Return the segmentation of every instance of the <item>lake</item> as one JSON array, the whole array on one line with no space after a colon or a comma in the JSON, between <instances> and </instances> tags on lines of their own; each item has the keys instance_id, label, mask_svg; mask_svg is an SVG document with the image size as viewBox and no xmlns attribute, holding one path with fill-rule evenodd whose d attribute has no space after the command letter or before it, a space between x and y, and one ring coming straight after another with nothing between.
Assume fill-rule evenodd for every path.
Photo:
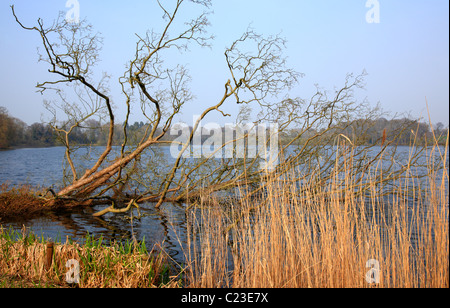
<instances>
[{"instance_id":1,"label":"lake","mask_svg":"<svg viewBox=\"0 0 450 308\"><path fill-rule=\"evenodd\" d=\"M182 247L186 241L186 216L184 204L178 204L166 203L158 210L154 208L154 204L141 204L141 211L144 216L139 221L134 218L132 226L124 214L118 215L108 214L101 218L94 218L91 214L105 207L103 206L50 213L46 216L24 221L19 218L13 222L3 222L3 228L11 227L16 230L21 230L24 226L39 236L64 241L68 237L74 240L81 240L88 231L90 235L101 236L105 239L121 241L131 240L133 233L137 240L145 240L147 248L151 248L155 245L161 244L172 258L179 263L184 261L184 253ZM28 184L41 187L49 187L62 181L64 168L63 163L66 148L60 147L47 148L19 149L5 151L0 151L0 184L7 182L11 185ZM409 147L399 147L400 154L407 158L410 149ZM101 148L86 148L81 150L88 152L96 150L101 152ZM169 147L158 147L163 152L169 152Z\"/></svg>"}]
</instances>

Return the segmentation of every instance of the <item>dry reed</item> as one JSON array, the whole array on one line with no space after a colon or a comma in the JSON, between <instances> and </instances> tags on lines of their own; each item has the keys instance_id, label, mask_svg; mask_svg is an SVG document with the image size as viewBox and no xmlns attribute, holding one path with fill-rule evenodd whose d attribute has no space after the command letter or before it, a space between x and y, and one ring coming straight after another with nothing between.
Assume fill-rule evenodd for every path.
<instances>
[{"instance_id":1,"label":"dry reed","mask_svg":"<svg viewBox=\"0 0 450 308\"><path fill-rule=\"evenodd\" d=\"M163 273L167 272L167 264L163 253L147 253L143 246L132 243L128 245L103 245L100 241L96 241L89 237L83 245L68 240L63 244L54 243L53 261L50 269L46 270L46 254L47 246L45 241L37 239L34 235L25 235L18 239L8 231L0 229L0 282L3 281L8 287L7 281L19 281L19 285L64 287L73 286L83 288L97 288L101 287L114 288L134 288L170 286L175 287L179 285L178 281L167 279L164 285L162 277ZM76 260L79 265L79 283L69 285L66 274L71 270L65 266L68 260ZM76 278L72 273L71 277Z\"/></svg>"},{"instance_id":2,"label":"dry reed","mask_svg":"<svg viewBox=\"0 0 450 308\"><path fill-rule=\"evenodd\" d=\"M405 177L394 179L390 182L394 190L387 196L380 196L375 174L383 173L381 163L368 169L363 177L368 186L358 185L362 178L354 178L352 170L353 149L342 146L339 159L331 181L321 186L307 185L301 188L296 184L294 172L286 173L282 178L268 177L268 185L264 195L258 198L245 197L225 208L213 197L207 197L197 206L200 210L190 219L190 240L186 249L189 271L187 285L195 287L284 288L355 288L378 287L382 288L419 287L449 287L448 179L447 152L437 155L444 168L438 170L431 158L438 149L433 147L427 154L429 161L427 183L419 183L412 167L407 168Z\"/></svg>"},{"instance_id":3,"label":"dry reed","mask_svg":"<svg viewBox=\"0 0 450 308\"><path fill-rule=\"evenodd\" d=\"M22 185L14 187L10 187L7 183L0 184L0 219L10 220L19 217L23 219L29 217L33 216L37 213L41 213L43 210L48 209L43 199L39 197L39 192L34 188L28 185Z\"/></svg>"}]
</instances>

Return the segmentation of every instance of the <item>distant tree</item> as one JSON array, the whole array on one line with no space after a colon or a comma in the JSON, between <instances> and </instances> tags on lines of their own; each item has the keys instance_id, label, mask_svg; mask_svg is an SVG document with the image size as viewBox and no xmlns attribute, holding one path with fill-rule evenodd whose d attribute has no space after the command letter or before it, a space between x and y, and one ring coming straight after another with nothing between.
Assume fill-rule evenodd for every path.
<instances>
[{"instance_id":1,"label":"distant tree","mask_svg":"<svg viewBox=\"0 0 450 308\"><path fill-rule=\"evenodd\" d=\"M0 149L4 149L9 147L10 145L9 139L8 137L10 133L10 118L6 109L6 108L0 106Z\"/></svg>"},{"instance_id":2,"label":"distant tree","mask_svg":"<svg viewBox=\"0 0 450 308\"><path fill-rule=\"evenodd\" d=\"M28 144L32 146L46 147L50 146L54 146L56 143L56 137L55 133L51 127L42 123L34 123L28 127L26 134L28 140Z\"/></svg>"},{"instance_id":3,"label":"distant tree","mask_svg":"<svg viewBox=\"0 0 450 308\"><path fill-rule=\"evenodd\" d=\"M442 122L438 122L437 124L436 122L435 129L436 134L440 134L444 128L445 126Z\"/></svg>"},{"instance_id":4,"label":"distant tree","mask_svg":"<svg viewBox=\"0 0 450 308\"><path fill-rule=\"evenodd\" d=\"M4 107L0 107L0 148L5 149L11 147L24 145L27 142L25 134L26 132L27 126L24 122L9 115L7 109Z\"/></svg>"},{"instance_id":5,"label":"distant tree","mask_svg":"<svg viewBox=\"0 0 450 308\"><path fill-rule=\"evenodd\" d=\"M94 145L99 144L99 139L101 131L101 124L98 120L92 119L88 119L85 124L85 128L84 132L86 135L87 140L87 144L89 144Z\"/></svg>"},{"instance_id":6,"label":"distant tree","mask_svg":"<svg viewBox=\"0 0 450 308\"><path fill-rule=\"evenodd\" d=\"M447 140L448 134L448 128L445 128L445 125L441 122L439 122L435 124L434 129L434 136L438 141L439 144L444 145L445 145Z\"/></svg>"}]
</instances>

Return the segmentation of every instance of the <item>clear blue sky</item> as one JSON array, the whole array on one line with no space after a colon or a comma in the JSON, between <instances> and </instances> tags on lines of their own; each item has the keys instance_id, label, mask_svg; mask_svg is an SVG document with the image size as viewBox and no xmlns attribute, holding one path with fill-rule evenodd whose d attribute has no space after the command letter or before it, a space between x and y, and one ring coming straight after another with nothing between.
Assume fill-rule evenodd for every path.
<instances>
[{"instance_id":1,"label":"clear blue sky","mask_svg":"<svg viewBox=\"0 0 450 308\"><path fill-rule=\"evenodd\" d=\"M330 90L343 84L346 74L351 72L358 74L365 69L369 75L366 79L366 90L357 94L361 100L366 97L374 106L378 101L384 109L392 113L411 112L414 117L427 117L425 97L427 97L433 123L442 122L447 126L449 121L449 2L445 0L380 0L380 23L366 23L366 0L225 0L213 0L210 32L216 36L212 49L196 50L179 58L188 65L192 78L192 89L197 98L183 113L184 121L192 124L192 116L212 102L216 102L222 93L228 76L223 54L226 47L243 33L250 24L257 32L265 34L276 34L281 32L288 42L286 53L289 66L306 75L300 81L299 86L293 90L291 96L309 98L316 83ZM39 121L47 115L41 101L47 97L36 93L35 84L49 79L45 63L37 63L38 56L35 48L41 44L37 33L23 30L14 21L9 5L14 4L18 15L26 26L34 26L40 16L47 24L57 17L59 11L67 11L66 0L3 0L0 4L0 106L6 107L12 116L19 118L29 124ZM117 87L117 78L123 74L125 63L134 56L136 38L134 33L143 34L148 29L159 31L163 25L156 1L117 1L79 0L81 18L86 18L104 38L104 47L101 54L102 61L97 69L112 74L110 86L118 112L118 122L123 120L122 98ZM181 17L192 17L198 13L189 6ZM142 120L139 116L139 108L134 108L133 119ZM235 111L236 106L229 106L227 111Z\"/></svg>"}]
</instances>

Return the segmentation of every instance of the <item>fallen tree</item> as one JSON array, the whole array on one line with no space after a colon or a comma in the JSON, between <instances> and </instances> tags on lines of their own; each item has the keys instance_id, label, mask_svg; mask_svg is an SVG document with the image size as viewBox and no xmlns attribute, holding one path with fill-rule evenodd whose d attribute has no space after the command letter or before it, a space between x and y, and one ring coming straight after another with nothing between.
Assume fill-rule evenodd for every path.
<instances>
[{"instance_id":1,"label":"fallen tree","mask_svg":"<svg viewBox=\"0 0 450 308\"><path fill-rule=\"evenodd\" d=\"M190 129L179 140L167 141L167 135L176 130L173 121L185 105L193 102L193 95L189 89L190 75L182 62L172 67L166 66L163 56L173 50L185 53L190 45L209 46L212 36L207 33L208 12L203 12L193 19L185 22L181 30L174 22L185 5L194 5L199 8L209 9L210 0L175 0L171 7L157 3L163 15L161 31L152 30L143 35L137 35L136 50L118 84L122 91L123 105L127 109L119 149L113 147L117 121L109 90L109 76L105 74L96 82L93 68L99 60L102 39L86 21L71 24L61 16L48 28L40 18L35 27L28 27L21 23L12 5L12 12L17 22L23 29L36 32L41 36L43 49L39 59L49 65L49 71L56 79L38 83L37 88L43 93L52 89L59 95L59 100L46 102L46 107L53 116L49 122L66 148L66 161L69 172L64 186L57 191L49 190L46 197L53 206L113 204L97 215L128 210L143 202L154 202L158 208L165 202L178 202L198 197L202 194L242 187L256 194L264 191L266 176L297 170L299 183L306 180L312 185L318 185L329 177L328 171L334 167L333 155L329 153L329 147L344 139L358 148L355 172L359 172L375 161L368 158L367 154L371 147L383 145L378 153L395 144L396 139L404 130L412 128L407 124L389 133L388 141L378 139L367 145L362 137L368 129L366 125L381 115L378 107L372 108L366 103L357 102L354 97L354 91L363 87L365 72L356 76L348 74L343 85L331 94L318 87L316 92L310 99L290 98L286 93L298 84L301 74L289 68L283 53L286 41L279 36L263 37L250 28L226 49L223 58L229 70L229 80L224 80L223 89L216 102L205 108ZM74 157L76 150L69 137L78 128L88 128L87 123L95 117L109 123L106 146L89 167L78 166ZM198 132L202 130L201 121L211 113L230 118L223 110L224 104L238 104L242 107L236 117L235 133L228 139L219 138L209 144L214 150L199 156L194 153ZM128 121L132 107L139 108L148 122L138 140L130 142ZM161 145L175 145L177 149L170 159L158 154ZM72 89L78 99L73 103L65 94L66 89ZM343 131L351 127L356 138L343 135ZM265 137L254 144L252 137L255 132ZM258 111L257 119L250 120L252 110ZM114 204L129 205L120 210ZM250 153L250 148L257 145L259 149ZM67 116L65 120L59 117L61 111ZM401 170L394 170L393 176L400 174ZM395 160L389 160L392 167Z\"/></svg>"}]
</instances>

